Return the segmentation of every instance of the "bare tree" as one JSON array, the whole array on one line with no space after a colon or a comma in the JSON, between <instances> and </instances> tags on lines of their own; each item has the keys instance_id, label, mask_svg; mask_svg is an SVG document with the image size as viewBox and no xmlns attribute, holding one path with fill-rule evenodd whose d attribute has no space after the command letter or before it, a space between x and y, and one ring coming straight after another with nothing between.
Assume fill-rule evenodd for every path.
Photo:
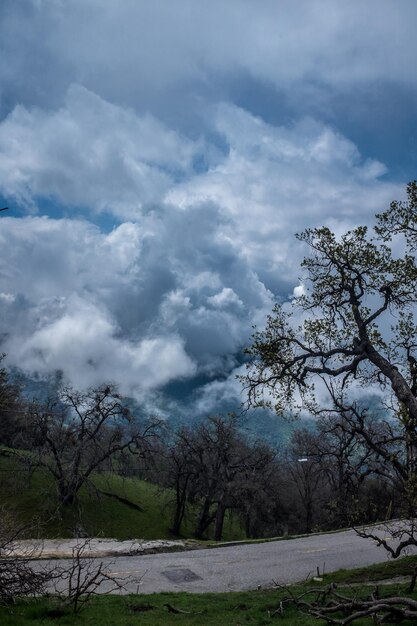
<instances>
[{"instance_id":1,"label":"bare tree","mask_svg":"<svg viewBox=\"0 0 417 626\"><path fill-rule=\"evenodd\" d=\"M233 479L244 463L237 450L237 444L239 437L234 418L225 419L218 417L213 417L201 423L194 431L184 429L180 431L179 436L183 448L189 456L188 461L192 477L188 492L189 500L198 505L199 509L195 532L196 538L202 538L209 527L213 522L215 526L214 536L216 540L220 540L222 535L225 513L227 509L231 507L230 496Z\"/></svg>"},{"instance_id":2,"label":"bare tree","mask_svg":"<svg viewBox=\"0 0 417 626\"><path fill-rule=\"evenodd\" d=\"M378 464L375 455L372 450L362 444L351 430L346 427L346 422L337 415L332 414L320 416L318 424L317 448L316 456L323 474L328 484L330 493L330 500L327 506L327 514L331 513L336 527L344 526L352 523L359 514L358 510L359 494L368 477L374 474L375 468Z\"/></svg>"},{"instance_id":3,"label":"bare tree","mask_svg":"<svg viewBox=\"0 0 417 626\"><path fill-rule=\"evenodd\" d=\"M250 455L234 481L233 498L233 507L243 523L247 537L255 538L269 536L275 536L287 531L288 510L285 506L282 495L284 488L283 474L281 465L277 461L277 451L273 449L265 442L253 442L246 441L245 444L250 451Z\"/></svg>"},{"instance_id":4,"label":"bare tree","mask_svg":"<svg viewBox=\"0 0 417 626\"><path fill-rule=\"evenodd\" d=\"M107 564L90 556L90 541L87 539L74 546L71 559L68 566L61 567L55 586L55 590L59 595L64 597L64 607L70 607L73 613L79 613L85 605L96 595L106 593L126 592L127 584L136 583L138 588L141 578L136 579L131 576L121 577L111 573L112 562Z\"/></svg>"},{"instance_id":5,"label":"bare tree","mask_svg":"<svg viewBox=\"0 0 417 626\"><path fill-rule=\"evenodd\" d=\"M321 528L338 528L355 523L381 519L387 510L387 498L389 485L385 474L375 451L366 444L351 427L350 422L336 411L318 410L318 419L313 430L304 428L295 430L290 443L293 458L298 456L298 471L289 470L296 485L304 475L304 482L309 482L314 489L304 487L302 499L304 509L309 506L311 512L319 510L322 514L316 519ZM369 419L370 423L378 424L380 430L383 422Z\"/></svg>"},{"instance_id":6,"label":"bare tree","mask_svg":"<svg viewBox=\"0 0 417 626\"><path fill-rule=\"evenodd\" d=\"M167 455L167 466L165 472L165 485L174 489L173 518L172 530L178 535L188 507L191 503L196 513L195 536L199 539L206 534L210 526L214 525L214 538L218 541L222 538L226 512L233 510L246 519L249 526L255 500L254 489L258 490L259 495L261 482L265 483L270 475L269 468L274 459L274 452L265 444L249 443L239 431L236 418L230 415L228 418L212 417L202 422L194 429L182 428L176 433L174 442L169 448Z\"/></svg>"},{"instance_id":7,"label":"bare tree","mask_svg":"<svg viewBox=\"0 0 417 626\"><path fill-rule=\"evenodd\" d=\"M32 559L37 556L38 550L36 545L16 549L16 543L22 538L22 534L29 529L19 525L13 512L2 507L0 511L0 603L13 603L17 597L35 596L44 592L47 584L55 575L55 571L44 568L36 569L32 566Z\"/></svg>"},{"instance_id":8,"label":"bare tree","mask_svg":"<svg viewBox=\"0 0 417 626\"><path fill-rule=\"evenodd\" d=\"M175 441L170 444L166 453L167 461L165 472L164 484L174 490L174 500L172 504L172 517L171 532L178 537L181 533L181 528L185 518L189 499L192 480L196 479L198 469L193 459L193 453L195 449L190 440L190 431L182 427L176 434Z\"/></svg>"},{"instance_id":9,"label":"bare tree","mask_svg":"<svg viewBox=\"0 0 417 626\"><path fill-rule=\"evenodd\" d=\"M324 504L323 491L323 473L318 454L317 445L317 435L306 429L301 429L294 432L290 441L287 457L287 464L286 468L290 481L295 488L297 499L298 507L303 518L302 532L309 534L313 531L313 525L316 520L316 511L322 508Z\"/></svg>"},{"instance_id":10,"label":"bare tree","mask_svg":"<svg viewBox=\"0 0 417 626\"><path fill-rule=\"evenodd\" d=\"M23 427L23 420L25 404L21 395L21 391L19 385L10 381L10 377L6 368L0 368L0 445L7 446L12 446L16 444ZM3 353L0 357L0 362L6 357Z\"/></svg>"},{"instance_id":11,"label":"bare tree","mask_svg":"<svg viewBox=\"0 0 417 626\"><path fill-rule=\"evenodd\" d=\"M60 503L64 505L73 503L81 487L87 483L95 470L115 468L124 454L145 454L152 439L156 433L156 422L148 422L141 427L113 385L103 385L83 392L78 392L69 388L63 390L58 397L43 404L33 403L28 410L28 426L27 431L33 453L29 458L29 462L45 469L51 474L55 482Z\"/></svg>"}]
</instances>

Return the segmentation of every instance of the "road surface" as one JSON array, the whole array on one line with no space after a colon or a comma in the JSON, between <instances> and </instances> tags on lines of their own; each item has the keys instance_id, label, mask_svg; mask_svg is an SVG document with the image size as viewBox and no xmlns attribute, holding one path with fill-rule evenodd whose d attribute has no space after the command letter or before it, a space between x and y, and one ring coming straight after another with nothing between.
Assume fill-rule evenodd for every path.
<instances>
[{"instance_id":1,"label":"road surface","mask_svg":"<svg viewBox=\"0 0 417 626\"><path fill-rule=\"evenodd\" d=\"M353 530L329 534L314 535L300 538L255 544L231 545L220 548L137 556L121 556L114 558L101 558L109 568L112 574L121 577L134 577L137 582L127 583L127 591L144 593L184 591L191 592L220 592L246 590L262 587L272 587L274 583L285 584L300 581L316 574L317 567L322 571L330 572L343 568L353 568L386 561L387 555L385 550L376 546L374 542L359 538ZM65 565L64 561L50 561L51 565L58 562Z\"/></svg>"}]
</instances>

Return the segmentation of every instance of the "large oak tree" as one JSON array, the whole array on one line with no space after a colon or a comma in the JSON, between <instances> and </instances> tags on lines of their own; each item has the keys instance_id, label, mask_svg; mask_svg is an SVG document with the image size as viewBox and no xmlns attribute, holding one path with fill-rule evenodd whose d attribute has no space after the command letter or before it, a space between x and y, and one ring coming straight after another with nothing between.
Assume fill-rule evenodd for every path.
<instances>
[{"instance_id":1,"label":"large oak tree","mask_svg":"<svg viewBox=\"0 0 417 626\"><path fill-rule=\"evenodd\" d=\"M417 264L415 255L417 248L417 182L411 182L407 188L407 201L393 202L385 213L378 215L373 230L361 225L339 237L327 227L308 229L296 237L310 251L302 263L305 294L289 303L276 306L264 329L256 332L249 350L250 361L245 379L251 405L274 408L279 414L304 409L317 414L335 413L346 431L357 437L358 445L368 447L379 462L379 471L389 480L396 482L402 494L405 514L411 521L398 532L399 548L390 553L397 557L406 545L417 544L415 521L417 509ZM363 399L373 389L383 398L385 413L376 420L367 406L359 401L361 386Z\"/></svg>"}]
</instances>

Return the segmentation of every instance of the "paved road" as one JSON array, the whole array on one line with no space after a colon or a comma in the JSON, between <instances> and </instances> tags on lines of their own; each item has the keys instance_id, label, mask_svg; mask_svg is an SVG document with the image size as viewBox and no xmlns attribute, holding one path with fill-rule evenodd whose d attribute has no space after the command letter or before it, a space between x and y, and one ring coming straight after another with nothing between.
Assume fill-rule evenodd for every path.
<instances>
[{"instance_id":1,"label":"paved road","mask_svg":"<svg viewBox=\"0 0 417 626\"><path fill-rule=\"evenodd\" d=\"M221 548L138 556L122 556L112 559L99 559L109 563L112 573L121 576L141 577L139 591L146 594L165 591L211 592L236 591L271 586L275 583L284 584L303 580L310 575L315 575L317 566L322 570L325 563L325 572L334 571L341 568L353 568L387 560L386 551L376 546L374 542L359 538L353 530L340 533L317 535L296 539L254 544L228 546ZM128 591L137 592L137 583L133 583L128 586Z\"/></svg>"}]
</instances>

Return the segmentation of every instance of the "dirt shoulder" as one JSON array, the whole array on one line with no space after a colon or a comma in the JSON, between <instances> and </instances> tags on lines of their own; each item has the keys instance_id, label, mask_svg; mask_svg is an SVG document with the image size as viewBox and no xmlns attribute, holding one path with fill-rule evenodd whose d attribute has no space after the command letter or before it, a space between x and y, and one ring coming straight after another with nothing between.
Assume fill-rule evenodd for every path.
<instances>
[{"instance_id":1,"label":"dirt shoulder","mask_svg":"<svg viewBox=\"0 0 417 626\"><path fill-rule=\"evenodd\" d=\"M15 542L11 555L29 557L35 559L71 558L76 547L85 544L84 555L90 557L108 557L125 556L187 550L197 547L192 541L184 540L140 540L140 539L121 541L109 538L96 538L86 539L82 538L64 539L30 540L24 540Z\"/></svg>"}]
</instances>

